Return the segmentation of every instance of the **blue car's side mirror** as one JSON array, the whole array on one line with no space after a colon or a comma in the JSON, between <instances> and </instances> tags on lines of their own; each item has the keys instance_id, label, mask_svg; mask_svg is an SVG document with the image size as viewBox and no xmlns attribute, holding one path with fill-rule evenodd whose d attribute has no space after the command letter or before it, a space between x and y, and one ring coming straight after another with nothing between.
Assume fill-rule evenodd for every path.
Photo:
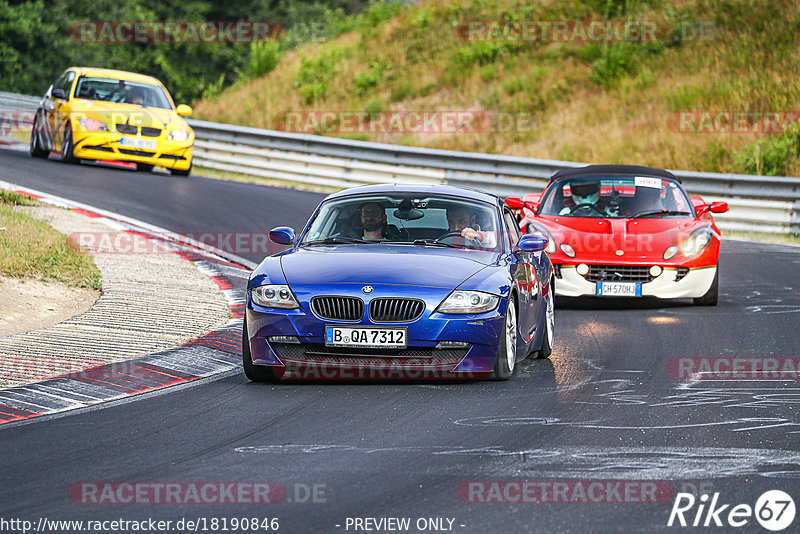
<instances>
[{"instance_id":1,"label":"blue car's side mirror","mask_svg":"<svg viewBox=\"0 0 800 534\"><path fill-rule=\"evenodd\" d=\"M270 240L277 244L284 245L293 245L295 240L295 234L294 230L290 227L276 227L269 232L269 236Z\"/></svg>"},{"instance_id":2,"label":"blue car's side mirror","mask_svg":"<svg viewBox=\"0 0 800 534\"><path fill-rule=\"evenodd\" d=\"M532 234L526 234L521 237L517 244L517 248L521 251L526 252L539 252L545 249L548 244L548 239L544 236Z\"/></svg>"}]
</instances>

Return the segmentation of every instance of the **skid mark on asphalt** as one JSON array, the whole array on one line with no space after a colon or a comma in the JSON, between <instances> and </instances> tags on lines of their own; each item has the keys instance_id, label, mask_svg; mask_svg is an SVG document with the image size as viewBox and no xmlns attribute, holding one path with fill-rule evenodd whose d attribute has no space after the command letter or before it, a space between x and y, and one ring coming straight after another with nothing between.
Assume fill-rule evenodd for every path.
<instances>
[{"instance_id":1,"label":"skid mark on asphalt","mask_svg":"<svg viewBox=\"0 0 800 534\"><path fill-rule=\"evenodd\" d=\"M539 448L508 448L500 446L473 447L459 446L398 446L374 447L340 444L294 444L238 447L233 451L242 454L295 455L405 455L466 456L479 459L464 465L470 472L490 476L573 478L592 479L599 477L611 479L664 480L680 480L751 475L773 478L800 478L800 452L776 449L648 446L634 447L574 446Z\"/></svg>"},{"instance_id":2,"label":"skid mark on asphalt","mask_svg":"<svg viewBox=\"0 0 800 534\"><path fill-rule=\"evenodd\" d=\"M749 417L718 421L703 421L687 423L667 424L627 425L615 424L604 419L581 421L569 421L563 422L557 419L549 419L538 417L512 416L486 416L456 420L454 424L464 426L537 426L541 425L562 426L581 429L626 431L649 430L669 430L714 427L736 427L727 429L734 432L739 432L768 429L782 427L800 428L800 423L795 422L788 419L776 417Z\"/></svg>"}]
</instances>

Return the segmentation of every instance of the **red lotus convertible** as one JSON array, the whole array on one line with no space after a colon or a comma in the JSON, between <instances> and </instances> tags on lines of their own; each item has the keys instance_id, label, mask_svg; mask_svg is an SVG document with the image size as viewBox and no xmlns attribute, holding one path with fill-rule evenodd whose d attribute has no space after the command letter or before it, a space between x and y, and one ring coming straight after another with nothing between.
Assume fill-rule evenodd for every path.
<instances>
[{"instance_id":1,"label":"red lotus convertible","mask_svg":"<svg viewBox=\"0 0 800 534\"><path fill-rule=\"evenodd\" d=\"M678 177L665 170L630 165L597 165L559 171L554 174L543 192L527 194L524 198L508 197L506 202L519 216L521 230L526 233L538 233L550 239L547 250L556 272L556 294L564 296L633 297L650 296L667 299L691 298L696 305L716 305L718 300L719 274L718 265L721 237L710 213L724 213L729 208L725 202L706 203L701 197L688 195Z\"/></svg>"}]
</instances>

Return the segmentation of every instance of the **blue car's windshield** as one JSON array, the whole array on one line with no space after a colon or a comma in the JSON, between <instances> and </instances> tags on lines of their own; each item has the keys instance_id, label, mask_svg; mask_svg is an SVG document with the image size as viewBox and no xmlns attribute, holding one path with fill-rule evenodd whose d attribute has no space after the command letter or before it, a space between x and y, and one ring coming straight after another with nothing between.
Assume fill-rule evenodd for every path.
<instances>
[{"instance_id":1,"label":"blue car's windshield","mask_svg":"<svg viewBox=\"0 0 800 534\"><path fill-rule=\"evenodd\" d=\"M561 182L550 188L542 200L539 214L567 217L622 218L676 216L687 216L692 215L691 203L679 184L671 180L653 177L630 177L619 177L578 178Z\"/></svg>"},{"instance_id":2,"label":"blue car's windshield","mask_svg":"<svg viewBox=\"0 0 800 534\"><path fill-rule=\"evenodd\" d=\"M404 194L393 195L369 195L346 197L325 202L302 239L301 245L386 243L498 251L501 243L497 210L495 206L483 202L444 196Z\"/></svg>"}]
</instances>

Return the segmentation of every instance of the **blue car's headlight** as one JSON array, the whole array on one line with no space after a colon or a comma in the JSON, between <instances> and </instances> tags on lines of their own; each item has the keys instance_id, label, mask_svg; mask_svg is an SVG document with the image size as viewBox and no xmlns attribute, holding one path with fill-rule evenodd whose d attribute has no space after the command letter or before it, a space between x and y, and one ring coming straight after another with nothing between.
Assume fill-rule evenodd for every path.
<instances>
[{"instance_id":1,"label":"blue car's headlight","mask_svg":"<svg viewBox=\"0 0 800 534\"><path fill-rule=\"evenodd\" d=\"M292 293L288 285L264 285L251 289L250 293L252 301L256 304L263 307L274 308L294 309L300 307Z\"/></svg>"},{"instance_id":2,"label":"blue car's headlight","mask_svg":"<svg viewBox=\"0 0 800 534\"><path fill-rule=\"evenodd\" d=\"M476 291L470 291L456 290L450 294L438 308L437 311L444 314L473 314L486 312L494 310L498 305L500 301L500 297L492 294Z\"/></svg>"}]
</instances>

